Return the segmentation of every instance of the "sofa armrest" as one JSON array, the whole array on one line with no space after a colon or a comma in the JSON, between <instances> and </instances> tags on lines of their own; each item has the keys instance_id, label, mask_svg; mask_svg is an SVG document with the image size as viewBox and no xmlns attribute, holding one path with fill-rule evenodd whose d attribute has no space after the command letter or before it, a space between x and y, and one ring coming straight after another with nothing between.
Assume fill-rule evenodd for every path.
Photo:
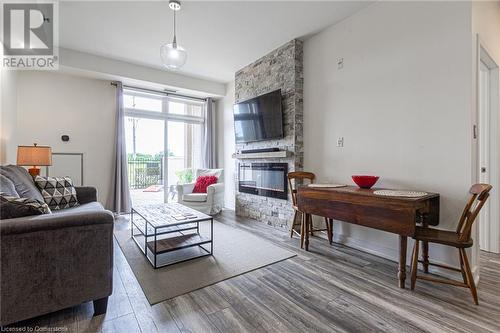
<instances>
[{"instance_id":1,"label":"sofa armrest","mask_svg":"<svg viewBox=\"0 0 500 333\"><path fill-rule=\"evenodd\" d=\"M183 184L177 185L177 190L178 200L181 200L183 194L187 194L192 193L193 189L194 189L195 183L185 183L187 184Z\"/></svg>"},{"instance_id":2,"label":"sofa armrest","mask_svg":"<svg viewBox=\"0 0 500 333\"><path fill-rule=\"evenodd\" d=\"M97 189L94 187L87 186L85 187L81 186L83 187L75 187L76 192L78 201L81 204L83 204L97 201Z\"/></svg>"},{"instance_id":3,"label":"sofa armrest","mask_svg":"<svg viewBox=\"0 0 500 333\"><path fill-rule=\"evenodd\" d=\"M207 192L208 196L217 194L225 192L224 191L224 183L217 183L215 184L209 185L207 188Z\"/></svg>"},{"instance_id":4,"label":"sofa armrest","mask_svg":"<svg viewBox=\"0 0 500 333\"><path fill-rule=\"evenodd\" d=\"M209 203L211 207L210 210L210 215L216 214L222 210L224 206L224 183L215 183L217 184L209 185L207 188L207 203Z\"/></svg>"},{"instance_id":5,"label":"sofa armrest","mask_svg":"<svg viewBox=\"0 0 500 333\"><path fill-rule=\"evenodd\" d=\"M59 229L102 224L109 224L113 225L114 221L114 216L110 211L104 210L81 212L70 213L72 212L53 214L45 214L11 219L7 219L0 221L0 232L1 236L14 234L18 234Z\"/></svg>"}]
</instances>

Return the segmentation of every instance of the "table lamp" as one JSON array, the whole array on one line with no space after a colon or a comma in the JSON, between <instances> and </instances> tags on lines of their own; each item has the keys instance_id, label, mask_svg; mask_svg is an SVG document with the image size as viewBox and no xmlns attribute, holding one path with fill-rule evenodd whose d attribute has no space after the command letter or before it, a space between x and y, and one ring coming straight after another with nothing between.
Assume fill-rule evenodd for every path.
<instances>
[{"instance_id":1,"label":"table lamp","mask_svg":"<svg viewBox=\"0 0 500 333\"><path fill-rule=\"evenodd\" d=\"M33 166L29 169L29 173L34 177L40 174L40 169L36 166L48 166L52 165L52 154L51 147L45 146L38 146L35 142L33 146L18 146L17 155L17 165L22 166Z\"/></svg>"}]
</instances>

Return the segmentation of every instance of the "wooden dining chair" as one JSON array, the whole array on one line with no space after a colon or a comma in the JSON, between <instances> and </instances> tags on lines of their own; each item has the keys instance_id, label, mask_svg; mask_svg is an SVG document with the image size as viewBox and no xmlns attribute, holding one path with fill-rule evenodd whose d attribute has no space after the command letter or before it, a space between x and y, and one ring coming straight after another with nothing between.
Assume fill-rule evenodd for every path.
<instances>
[{"instance_id":1,"label":"wooden dining chair","mask_svg":"<svg viewBox=\"0 0 500 333\"><path fill-rule=\"evenodd\" d=\"M313 229L312 220L311 216L306 222L306 215L298 209L297 202L297 190L298 186L303 185L308 182L309 184L313 183L316 177L314 173L301 171L288 173L288 181L292 199L292 203L294 211L294 215L290 231L290 237L292 238L295 232L300 238L300 244L302 249L304 246L304 239L306 227L306 223L308 224L311 236L316 231L326 231L329 243L332 244L333 238L333 220L325 217L325 221L326 229ZM294 228L300 224L300 232ZM300 218L300 222L296 223L298 215Z\"/></svg>"},{"instance_id":2,"label":"wooden dining chair","mask_svg":"<svg viewBox=\"0 0 500 333\"><path fill-rule=\"evenodd\" d=\"M411 289L414 290L417 278L428 281L448 284L456 286L469 288L476 305L478 305L478 298L475 284L465 249L472 247L473 243L471 236L472 226L482 208L489 197L489 192L493 187L488 184L474 184L468 192L472 195L466 205L458 224L456 231L447 231L418 226L414 237L415 243L412 256L411 279ZM426 248L430 242L455 247L459 250L460 269L444 265L429 262L418 259L419 255L419 244L421 241ZM455 271L462 273L463 283L459 281L439 279L423 275L423 276L417 275L418 261L425 264Z\"/></svg>"}]
</instances>

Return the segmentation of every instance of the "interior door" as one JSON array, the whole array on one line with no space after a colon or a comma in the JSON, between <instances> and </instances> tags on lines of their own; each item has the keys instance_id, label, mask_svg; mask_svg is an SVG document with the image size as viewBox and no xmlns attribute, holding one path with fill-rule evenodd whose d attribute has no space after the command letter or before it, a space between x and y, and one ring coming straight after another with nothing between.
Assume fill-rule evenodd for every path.
<instances>
[{"instance_id":1,"label":"interior door","mask_svg":"<svg viewBox=\"0 0 500 333\"><path fill-rule=\"evenodd\" d=\"M490 183L490 119L491 115L490 108L490 71L484 62L481 61L480 65L479 82L479 134L479 172L480 170L479 181L482 183ZM490 218L490 208L489 201L487 201L479 216L480 240L480 250L489 250L490 246L489 228Z\"/></svg>"}]
</instances>

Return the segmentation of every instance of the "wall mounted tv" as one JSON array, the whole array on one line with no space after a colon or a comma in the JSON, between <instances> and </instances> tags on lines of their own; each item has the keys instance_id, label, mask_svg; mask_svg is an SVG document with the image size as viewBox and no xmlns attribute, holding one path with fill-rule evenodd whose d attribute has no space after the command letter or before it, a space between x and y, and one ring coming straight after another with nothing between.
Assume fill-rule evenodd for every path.
<instances>
[{"instance_id":1,"label":"wall mounted tv","mask_svg":"<svg viewBox=\"0 0 500 333\"><path fill-rule=\"evenodd\" d=\"M242 143L256 141L260 141L283 138L283 119L281 99L281 90L276 90L242 102L238 103L234 105L234 117L235 137L236 143Z\"/></svg>"}]
</instances>

